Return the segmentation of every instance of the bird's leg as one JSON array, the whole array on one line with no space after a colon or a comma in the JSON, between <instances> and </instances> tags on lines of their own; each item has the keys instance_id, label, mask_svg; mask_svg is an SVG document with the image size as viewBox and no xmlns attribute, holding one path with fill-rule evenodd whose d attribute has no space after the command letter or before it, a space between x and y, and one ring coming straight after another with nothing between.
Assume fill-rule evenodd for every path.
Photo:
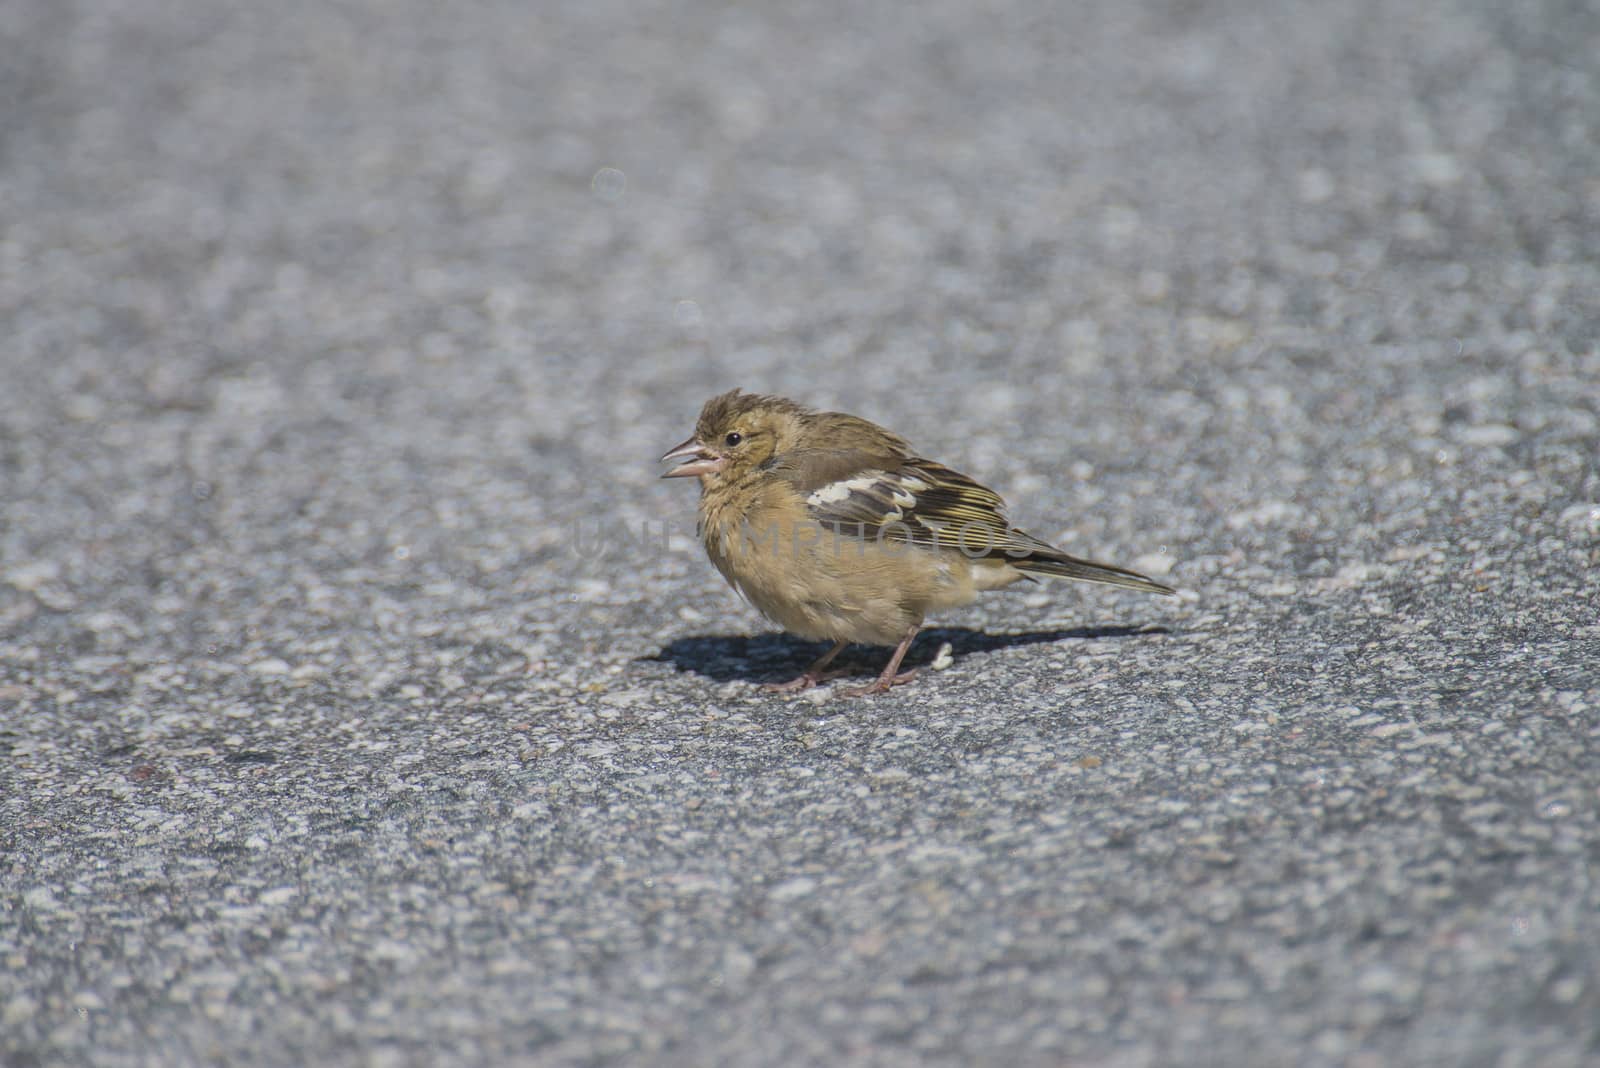
<instances>
[{"instance_id":1,"label":"bird's leg","mask_svg":"<svg viewBox=\"0 0 1600 1068\"><path fill-rule=\"evenodd\" d=\"M824 654L799 676L787 682L764 684L761 689L767 692L790 692L808 689L829 678L836 677L838 673L825 674L823 669L849 644L844 641L838 641Z\"/></svg>"},{"instance_id":2,"label":"bird's leg","mask_svg":"<svg viewBox=\"0 0 1600 1068\"><path fill-rule=\"evenodd\" d=\"M921 627L920 622L910 628L895 650L885 668L875 681L864 686L852 688L841 691L842 695L854 697L887 692L892 686L909 682L918 673L916 668L897 674L898 668Z\"/></svg>"}]
</instances>

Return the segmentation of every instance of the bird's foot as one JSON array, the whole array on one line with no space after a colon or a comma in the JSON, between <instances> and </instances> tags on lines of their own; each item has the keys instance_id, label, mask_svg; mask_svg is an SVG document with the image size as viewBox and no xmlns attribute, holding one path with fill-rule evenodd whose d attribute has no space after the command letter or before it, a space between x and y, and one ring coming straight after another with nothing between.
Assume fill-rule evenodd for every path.
<instances>
[{"instance_id":1,"label":"bird's foot","mask_svg":"<svg viewBox=\"0 0 1600 1068\"><path fill-rule=\"evenodd\" d=\"M855 697L880 694L889 691L891 687L909 682L918 674L918 669L913 668L904 672L892 675L885 673L871 683L863 686L847 688L839 691L842 696Z\"/></svg>"},{"instance_id":2,"label":"bird's foot","mask_svg":"<svg viewBox=\"0 0 1600 1068\"><path fill-rule=\"evenodd\" d=\"M793 679L780 683L772 683L762 684L759 688L761 692L778 693L800 692L812 688L820 683L838 678L849 673L845 671L818 672L807 671Z\"/></svg>"}]
</instances>

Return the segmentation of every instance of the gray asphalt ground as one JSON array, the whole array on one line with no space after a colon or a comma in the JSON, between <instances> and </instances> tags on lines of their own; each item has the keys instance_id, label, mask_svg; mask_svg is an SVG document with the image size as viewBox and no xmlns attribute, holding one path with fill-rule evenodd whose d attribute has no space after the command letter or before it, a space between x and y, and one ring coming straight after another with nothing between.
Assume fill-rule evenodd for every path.
<instances>
[{"instance_id":1,"label":"gray asphalt ground","mask_svg":"<svg viewBox=\"0 0 1600 1068\"><path fill-rule=\"evenodd\" d=\"M1592 0L864 4L248 2L16 0L0 5L0 1055L3 1065L1576 1065L1600 1062L1600 10ZM1184 591L1178 600L1057 584L998 595L938 621L910 658L950 664L881 699L762 696L753 684L792 675L821 648L776 634L722 584L692 539L694 486L655 477L707 396L738 384L868 415L1007 494L1019 524L1074 551L1157 573ZM855 649L846 662L865 680L886 651Z\"/></svg>"}]
</instances>

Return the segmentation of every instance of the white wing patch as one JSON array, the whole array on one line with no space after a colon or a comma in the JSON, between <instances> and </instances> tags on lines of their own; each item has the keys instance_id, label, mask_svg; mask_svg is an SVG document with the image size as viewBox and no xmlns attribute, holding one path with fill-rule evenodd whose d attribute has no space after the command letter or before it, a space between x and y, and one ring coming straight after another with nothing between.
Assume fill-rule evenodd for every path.
<instances>
[{"instance_id":1,"label":"white wing patch","mask_svg":"<svg viewBox=\"0 0 1600 1068\"><path fill-rule=\"evenodd\" d=\"M830 483L820 487L812 492L806 500L809 505L820 506L844 501L854 493L870 490L876 485L882 476L881 471Z\"/></svg>"},{"instance_id":2,"label":"white wing patch","mask_svg":"<svg viewBox=\"0 0 1600 1068\"><path fill-rule=\"evenodd\" d=\"M874 471L827 484L813 491L807 498L807 504L816 509L847 501L853 494L886 495L890 506L882 517L888 522L902 521L907 510L914 508L917 502L916 492L928 489L930 484L918 477L899 477L883 471Z\"/></svg>"}]
</instances>

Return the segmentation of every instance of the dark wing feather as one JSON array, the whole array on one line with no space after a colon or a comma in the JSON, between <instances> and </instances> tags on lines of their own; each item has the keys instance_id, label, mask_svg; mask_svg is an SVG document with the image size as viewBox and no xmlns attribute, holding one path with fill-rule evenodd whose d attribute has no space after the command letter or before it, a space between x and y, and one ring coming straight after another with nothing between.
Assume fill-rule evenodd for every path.
<instances>
[{"instance_id":1,"label":"dark wing feather","mask_svg":"<svg viewBox=\"0 0 1600 1068\"><path fill-rule=\"evenodd\" d=\"M1050 547L1008 526L1003 498L969 477L934 462L914 457L889 456L857 450L802 450L774 458L769 470L787 479L804 500L814 520L843 536L961 550L969 556L1022 555Z\"/></svg>"}]
</instances>

